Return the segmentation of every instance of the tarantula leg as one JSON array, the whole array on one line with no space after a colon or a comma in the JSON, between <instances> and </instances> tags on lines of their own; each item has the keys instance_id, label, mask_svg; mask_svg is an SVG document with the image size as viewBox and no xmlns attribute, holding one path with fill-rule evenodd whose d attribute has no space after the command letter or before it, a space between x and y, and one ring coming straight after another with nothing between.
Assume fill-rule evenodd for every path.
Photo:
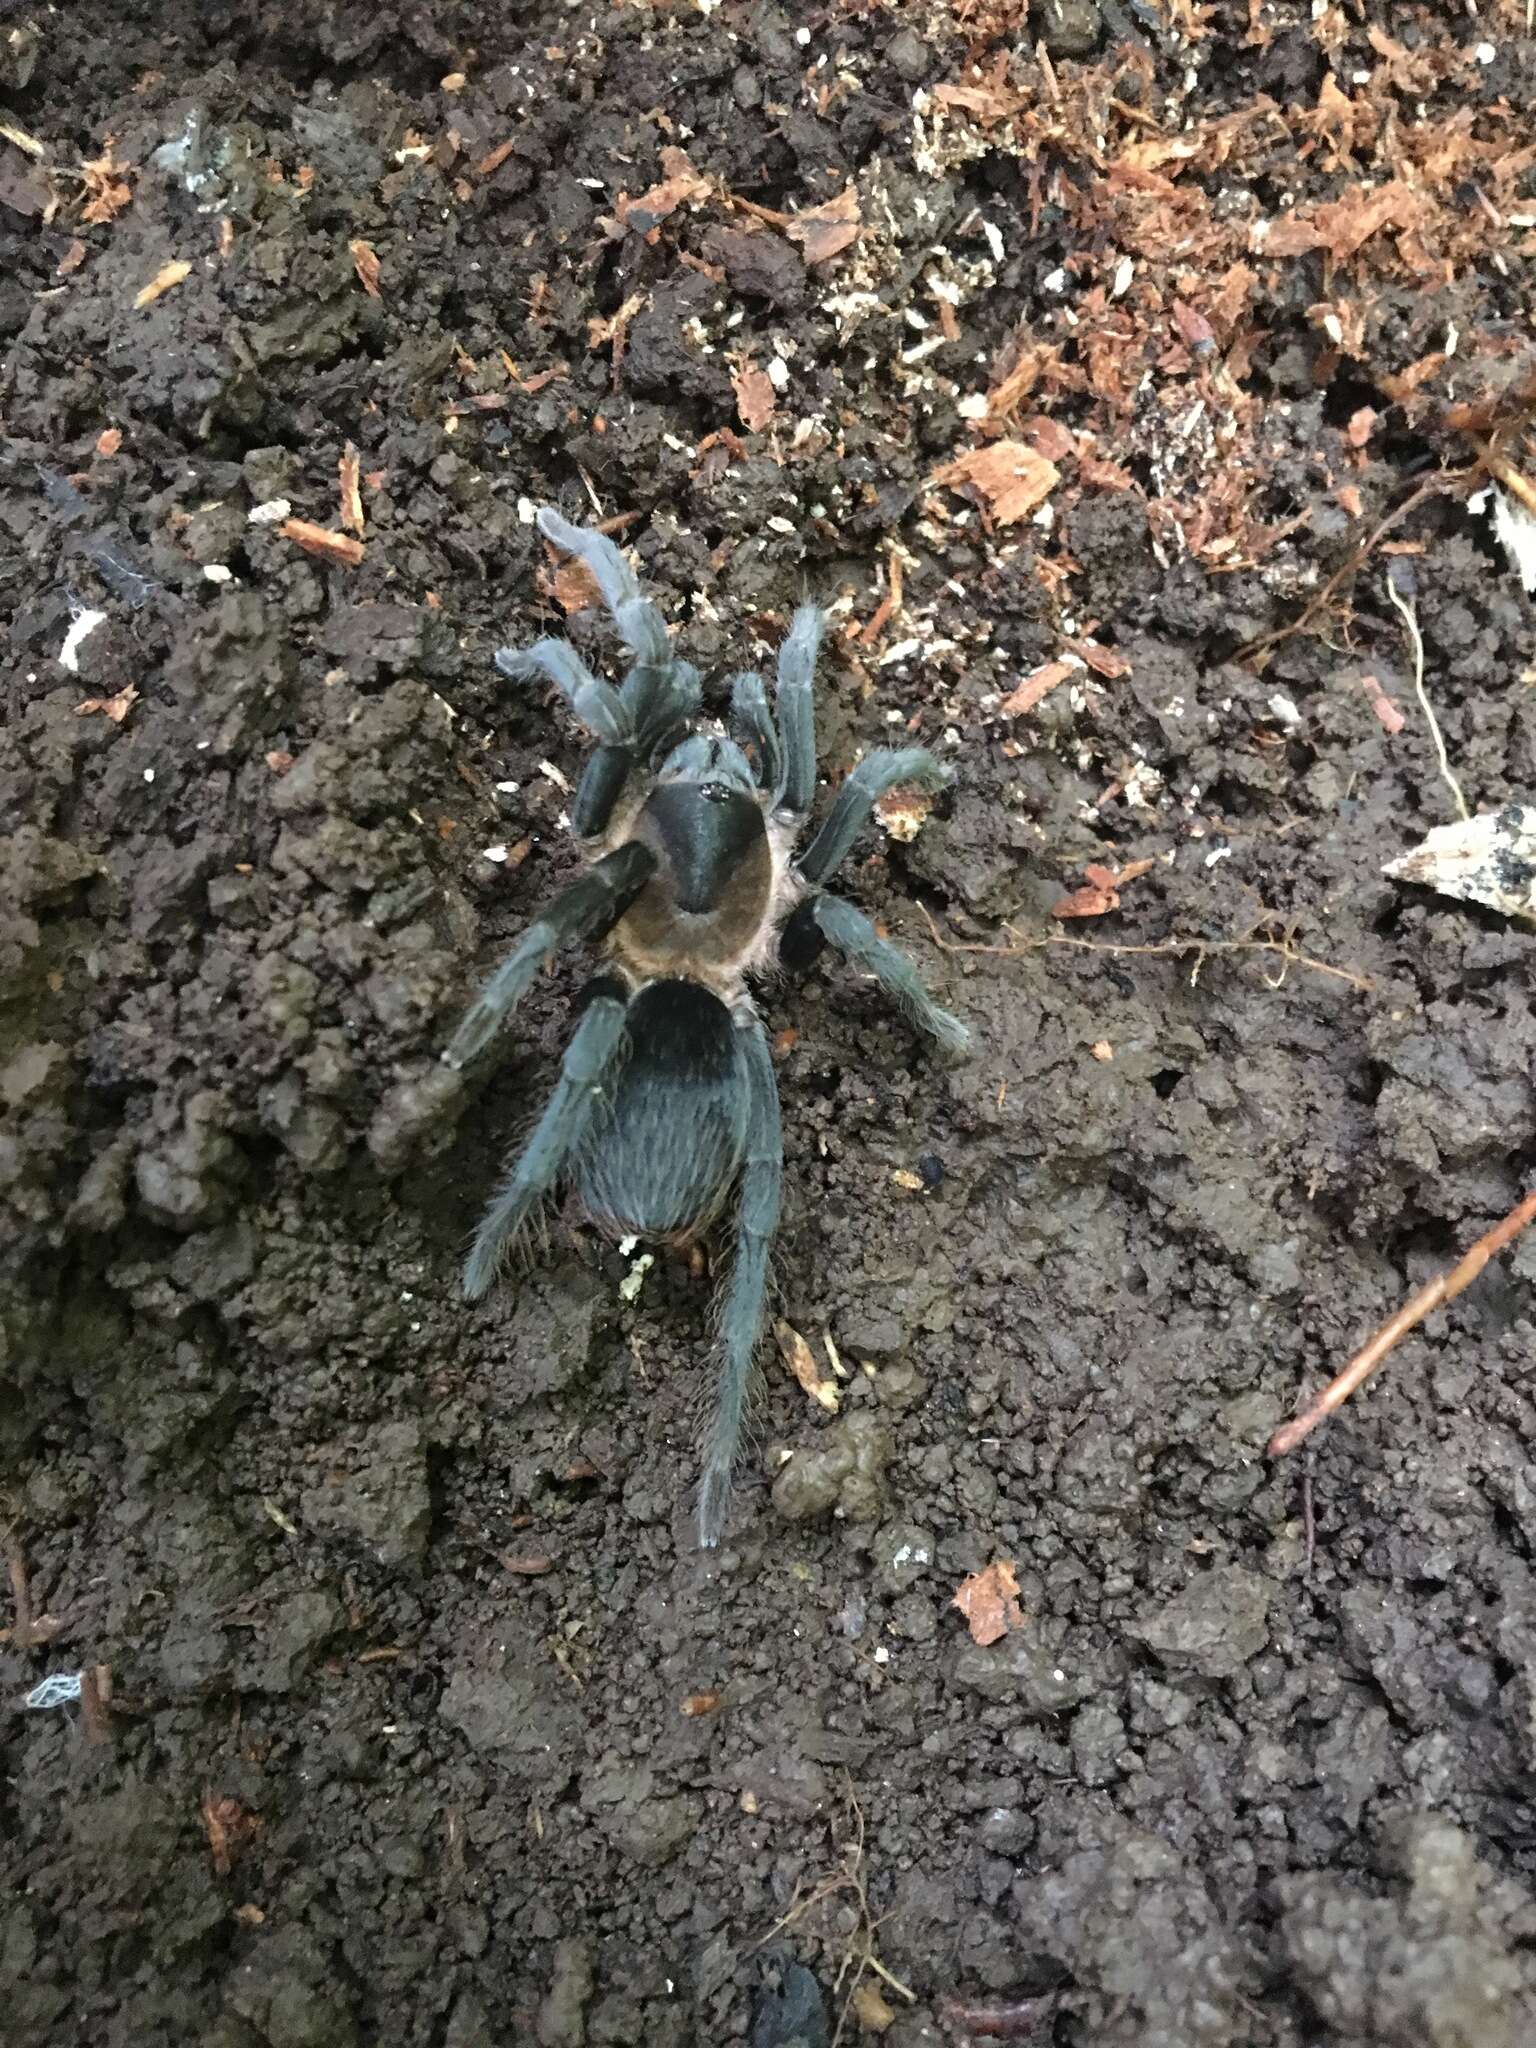
<instances>
[{"instance_id":1,"label":"tarantula leg","mask_svg":"<svg viewBox=\"0 0 1536 2048\"><path fill-rule=\"evenodd\" d=\"M635 750L629 746L605 745L599 747L587 761L571 807L571 830L579 840L597 839L606 832L635 760Z\"/></svg>"},{"instance_id":2,"label":"tarantula leg","mask_svg":"<svg viewBox=\"0 0 1536 2048\"><path fill-rule=\"evenodd\" d=\"M734 1465L742 1433L756 1352L762 1327L770 1251L779 1215L783 1169L778 1092L767 1038L756 1014L745 1010L736 1018L738 1075L746 1096L744 1163L741 1177L735 1255L720 1314L720 1374L714 1414L707 1434L698 1504L698 1533L701 1548L715 1548L725 1527Z\"/></svg>"},{"instance_id":3,"label":"tarantula leg","mask_svg":"<svg viewBox=\"0 0 1536 2048\"><path fill-rule=\"evenodd\" d=\"M755 673L747 672L732 678L731 724L737 735L756 749L755 774L760 787L776 790L782 785L783 757L779 734L770 711L762 678Z\"/></svg>"},{"instance_id":4,"label":"tarantula leg","mask_svg":"<svg viewBox=\"0 0 1536 2048\"><path fill-rule=\"evenodd\" d=\"M775 791L775 807L798 817L809 813L814 797L816 769L813 692L815 665L826 622L824 612L806 605L795 612L789 635L782 644L778 656L776 702L783 754L781 771Z\"/></svg>"},{"instance_id":5,"label":"tarantula leg","mask_svg":"<svg viewBox=\"0 0 1536 2048\"><path fill-rule=\"evenodd\" d=\"M865 756L846 778L823 824L796 864L803 878L816 885L825 881L844 860L858 834L868 823L878 801L896 787L911 786L931 793L948 785L950 773L924 748L893 750L880 749Z\"/></svg>"},{"instance_id":6,"label":"tarantula leg","mask_svg":"<svg viewBox=\"0 0 1536 2048\"><path fill-rule=\"evenodd\" d=\"M699 671L689 662L673 659L660 666L637 665L626 678L620 693L633 718L641 751L650 752L686 725L699 710L701 698Z\"/></svg>"},{"instance_id":7,"label":"tarantula leg","mask_svg":"<svg viewBox=\"0 0 1536 2048\"><path fill-rule=\"evenodd\" d=\"M571 646L565 641L546 637L525 650L499 649L493 659L502 673L515 681L540 675L555 685L580 723L604 745L632 745L636 738L635 723L629 707L611 686L593 676Z\"/></svg>"},{"instance_id":8,"label":"tarantula leg","mask_svg":"<svg viewBox=\"0 0 1536 2048\"><path fill-rule=\"evenodd\" d=\"M670 644L664 619L655 605L643 598L637 580L620 550L607 536L571 523L552 507L544 507L537 515L538 528L553 542L582 561L590 571L624 641L640 664L661 668L670 661Z\"/></svg>"},{"instance_id":9,"label":"tarantula leg","mask_svg":"<svg viewBox=\"0 0 1536 2048\"><path fill-rule=\"evenodd\" d=\"M518 940L470 1006L442 1057L448 1066L459 1069L485 1047L558 947L621 917L653 873L656 857L638 842L630 841L607 856L552 901Z\"/></svg>"},{"instance_id":10,"label":"tarantula leg","mask_svg":"<svg viewBox=\"0 0 1536 2048\"><path fill-rule=\"evenodd\" d=\"M480 1299L494 1281L507 1245L552 1185L589 1130L623 1040L627 1003L619 994L603 992L593 996L564 1055L560 1078L532 1135L483 1218L463 1270L463 1293L468 1300Z\"/></svg>"},{"instance_id":11,"label":"tarantula leg","mask_svg":"<svg viewBox=\"0 0 1536 2048\"><path fill-rule=\"evenodd\" d=\"M870 920L852 904L833 895L823 893L810 900L810 910L815 922L828 941L849 960L872 975L913 1026L926 1035L945 1058L955 1062L967 1054L970 1034L963 1022L935 1002L913 965L899 949L879 936Z\"/></svg>"}]
</instances>

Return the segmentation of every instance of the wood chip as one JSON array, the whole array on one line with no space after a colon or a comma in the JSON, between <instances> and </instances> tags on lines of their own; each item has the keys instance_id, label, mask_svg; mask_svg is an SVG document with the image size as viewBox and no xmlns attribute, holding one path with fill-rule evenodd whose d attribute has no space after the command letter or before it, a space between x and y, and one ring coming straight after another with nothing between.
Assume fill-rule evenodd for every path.
<instances>
[{"instance_id":1,"label":"wood chip","mask_svg":"<svg viewBox=\"0 0 1536 2048\"><path fill-rule=\"evenodd\" d=\"M1124 868L1110 868L1098 863L1089 863L1083 868L1084 884L1052 906L1050 915L1061 920L1101 916L1119 908L1121 900L1119 890L1131 881L1148 872L1156 863L1149 858L1129 863Z\"/></svg>"},{"instance_id":2,"label":"wood chip","mask_svg":"<svg viewBox=\"0 0 1536 2048\"><path fill-rule=\"evenodd\" d=\"M696 1718L706 1716L715 1712L721 1704L722 1694L717 1690L705 1690L686 1696L680 1704L680 1712L685 1718Z\"/></svg>"},{"instance_id":3,"label":"wood chip","mask_svg":"<svg viewBox=\"0 0 1536 2048\"><path fill-rule=\"evenodd\" d=\"M1056 660L1045 664L1030 673L998 706L998 715L1002 717L1018 717L1030 712L1064 681L1074 674L1076 664L1063 660Z\"/></svg>"},{"instance_id":4,"label":"wood chip","mask_svg":"<svg viewBox=\"0 0 1536 2048\"><path fill-rule=\"evenodd\" d=\"M855 189L851 184L835 199L790 217L784 229L785 236L801 245L807 265L818 265L838 255L857 239L862 229L862 221Z\"/></svg>"},{"instance_id":5,"label":"wood chip","mask_svg":"<svg viewBox=\"0 0 1536 2048\"><path fill-rule=\"evenodd\" d=\"M965 1618L973 1641L980 1646L987 1646L999 1640L1007 1633L1024 1625L1025 1618L1019 1600L1019 1588L1014 1563L1006 1560L996 1560L982 1571L967 1577L953 1597L952 1603Z\"/></svg>"},{"instance_id":6,"label":"wood chip","mask_svg":"<svg viewBox=\"0 0 1536 2048\"><path fill-rule=\"evenodd\" d=\"M88 252L86 243L78 238L73 238L64 256L56 267L55 274L62 277L72 275L84 262Z\"/></svg>"},{"instance_id":7,"label":"wood chip","mask_svg":"<svg viewBox=\"0 0 1536 2048\"><path fill-rule=\"evenodd\" d=\"M744 427L750 432L760 432L772 419L776 411L777 395L771 380L765 371L755 368L745 368L733 374L732 381L739 416Z\"/></svg>"},{"instance_id":8,"label":"wood chip","mask_svg":"<svg viewBox=\"0 0 1536 2048\"><path fill-rule=\"evenodd\" d=\"M185 280L191 274L192 264L185 260L178 259L166 263L146 285L137 294L134 301L135 309L143 309Z\"/></svg>"},{"instance_id":9,"label":"wood chip","mask_svg":"<svg viewBox=\"0 0 1536 2048\"><path fill-rule=\"evenodd\" d=\"M841 1391L835 1380L823 1380L816 1360L807 1341L785 1321L776 1323L776 1334L781 1354L797 1382L811 1399L830 1412L837 1413L841 1398Z\"/></svg>"},{"instance_id":10,"label":"wood chip","mask_svg":"<svg viewBox=\"0 0 1536 2048\"><path fill-rule=\"evenodd\" d=\"M372 243L362 239L356 239L348 243L357 277L368 295L377 300L382 298L380 283L381 265Z\"/></svg>"},{"instance_id":11,"label":"wood chip","mask_svg":"<svg viewBox=\"0 0 1536 2048\"><path fill-rule=\"evenodd\" d=\"M616 225L645 235L666 219L681 205L700 201L709 196L712 189L710 181L695 169L684 150L669 145L660 152L664 178L634 200L620 194L615 210Z\"/></svg>"},{"instance_id":12,"label":"wood chip","mask_svg":"<svg viewBox=\"0 0 1536 2048\"><path fill-rule=\"evenodd\" d=\"M105 430L98 436L95 446L97 454L105 458L115 456L121 448L123 439L122 431L118 428L114 427Z\"/></svg>"},{"instance_id":13,"label":"wood chip","mask_svg":"<svg viewBox=\"0 0 1536 2048\"><path fill-rule=\"evenodd\" d=\"M87 224L100 225L109 223L131 203L132 191L114 159L113 140L109 137L100 158L82 163L81 177L88 198L80 217Z\"/></svg>"},{"instance_id":14,"label":"wood chip","mask_svg":"<svg viewBox=\"0 0 1536 2048\"><path fill-rule=\"evenodd\" d=\"M326 529L304 519L291 517L282 523L278 531L311 554L352 567L358 566L363 560L365 551L362 542L351 536Z\"/></svg>"},{"instance_id":15,"label":"wood chip","mask_svg":"<svg viewBox=\"0 0 1536 2048\"><path fill-rule=\"evenodd\" d=\"M89 698L74 707L76 716L99 714L106 716L112 723L122 725L133 705L139 698L137 687L131 683L114 696Z\"/></svg>"},{"instance_id":16,"label":"wood chip","mask_svg":"<svg viewBox=\"0 0 1536 2048\"><path fill-rule=\"evenodd\" d=\"M365 521L360 492L360 455L355 445L348 441L339 460L338 473L342 525L360 538L365 533Z\"/></svg>"},{"instance_id":17,"label":"wood chip","mask_svg":"<svg viewBox=\"0 0 1536 2048\"><path fill-rule=\"evenodd\" d=\"M978 445L935 473L933 481L959 491L977 494L998 524L1012 524L1029 516L1049 497L1060 478L1055 464L1022 441L1009 439Z\"/></svg>"}]
</instances>

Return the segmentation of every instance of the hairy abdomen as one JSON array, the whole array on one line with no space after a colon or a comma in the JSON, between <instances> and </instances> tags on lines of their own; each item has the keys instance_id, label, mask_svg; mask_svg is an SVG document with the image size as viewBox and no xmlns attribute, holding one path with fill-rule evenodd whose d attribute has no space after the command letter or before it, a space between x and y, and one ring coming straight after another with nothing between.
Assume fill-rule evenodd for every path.
<instances>
[{"instance_id":1,"label":"hairy abdomen","mask_svg":"<svg viewBox=\"0 0 1536 2048\"><path fill-rule=\"evenodd\" d=\"M605 1112L598 1119L574 1171L578 1195L591 1216L617 1235L685 1242L697 1235L722 1208L741 1164L743 1104L736 1078L734 1030L729 1011L716 996L691 981L661 978L638 990L627 1017L629 1048Z\"/></svg>"}]
</instances>

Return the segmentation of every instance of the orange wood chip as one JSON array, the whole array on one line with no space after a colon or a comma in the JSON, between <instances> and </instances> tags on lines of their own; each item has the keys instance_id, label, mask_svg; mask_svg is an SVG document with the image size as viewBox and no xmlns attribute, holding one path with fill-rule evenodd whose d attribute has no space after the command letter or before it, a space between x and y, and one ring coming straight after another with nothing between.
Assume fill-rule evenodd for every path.
<instances>
[{"instance_id":1,"label":"orange wood chip","mask_svg":"<svg viewBox=\"0 0 1536 2048\"><path fill-rule=\"evenodd\" d=\"M279 531L306 551L317 556L352 567L358 566L363 561L365 549L362 542L356 538L324 528L307 520L291 517L282 523Z\"/></svg>"}]
</instances>

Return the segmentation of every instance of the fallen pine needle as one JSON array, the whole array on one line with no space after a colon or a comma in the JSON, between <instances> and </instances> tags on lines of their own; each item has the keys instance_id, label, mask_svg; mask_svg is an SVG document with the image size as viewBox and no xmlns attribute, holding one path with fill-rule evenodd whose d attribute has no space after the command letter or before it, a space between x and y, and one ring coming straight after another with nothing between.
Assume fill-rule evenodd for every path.
<instances>
[{"instance_id":1,"label":"fallen pine needle","mask_svg":"<svg viewBox=\"0 0 1536 2048\"><path fill-rule=\"evenodd\" d=\"M1382 1326L1302 1413L1276 1431L1267 1445L1270 1456L1284 1456L1297 1448L1323 1420L1339 1408L1380 1366L1396 1345L1431 1313L1450 1302L1475 1280L1493 1256L1501 1252L1536 1218L1536 1191L1532 1191L1501 1221L1480 1238L1453 1268L1436 1276L1420 1289Z\"/></svg>"},{"instance_id":2,"label":"fallen pine needle","mask_svg":"<svg viewBox=\"0 0 1536 2048\"><path fill-rule=\"evenodd\" d=\"M1197 956L1191 979L1196 978L1207 956L1243 953L1267 953L1281 960L1281 972L1274 980L1264 977L1270 987L1278 989L1291 965L1342 981L1362 993L1374 993L1374 983L1367 977L1300 952L1288 937L1218 940L1187 936L1143 944L1097 941L1052 931L1033 938L1022 938L1010 924L1003 925L1010 941L1003 945L947 939L925 905L919 904L935 944L945 952L978 954L1009 958L1056 945L1108 955L1127 956Z\"/></svg>"}]
</instances>

